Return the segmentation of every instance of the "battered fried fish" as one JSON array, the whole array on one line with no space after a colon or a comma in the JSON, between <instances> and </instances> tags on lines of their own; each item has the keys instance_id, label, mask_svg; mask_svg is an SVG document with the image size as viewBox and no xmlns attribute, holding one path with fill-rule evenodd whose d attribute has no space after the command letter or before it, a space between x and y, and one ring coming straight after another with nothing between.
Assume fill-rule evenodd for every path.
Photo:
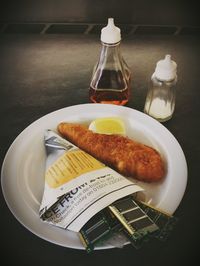
<instances>
[{"instance_id":1,"label":"battered fried fish","mask_svg":"<svg viewBox=\"0 0 200 266\"><path fill-rule=\"evenodd\" d=\"M164 176L165 172L164 167L164 163L159 153L154 149L148 146L135 141L123 136L115 135L110 135L94 133L88 129L84 126L79 124L65 123L63 122L58 125L58 130L61 135L77 146L108 166L114 169L123 175L130 176L142 181L149 182L157 181L161 180Z\"/></svg>"}]
</instances>

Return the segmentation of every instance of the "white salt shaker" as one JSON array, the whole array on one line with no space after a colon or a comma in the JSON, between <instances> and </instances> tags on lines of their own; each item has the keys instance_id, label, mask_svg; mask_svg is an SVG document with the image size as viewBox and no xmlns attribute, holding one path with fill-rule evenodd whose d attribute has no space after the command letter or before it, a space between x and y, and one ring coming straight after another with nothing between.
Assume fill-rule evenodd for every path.
<instances>
[{"instance_id":1,"label":"white salt shaker","mask_svg":"<svg viewBox=\"0 0 200 266\"><path fill-rule=\"evenodd\" d=\"M171 60L171 55L166 55L164 59L157 62L155 71L152 76L149 88L147 94L144 108L144 112L154 118L161 122L164 122L168 120L172 117L175 107L175 102L176 90L175 86L177 82L177 64Z\"/></svg>"}]
</instances>

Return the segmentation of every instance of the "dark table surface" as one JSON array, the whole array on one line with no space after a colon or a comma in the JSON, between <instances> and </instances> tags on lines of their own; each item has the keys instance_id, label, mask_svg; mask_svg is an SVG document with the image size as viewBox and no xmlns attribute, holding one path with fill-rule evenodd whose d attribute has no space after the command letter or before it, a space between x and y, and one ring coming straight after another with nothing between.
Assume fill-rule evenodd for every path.
<instances>
[{"instance_id":1,"label":"dark table surface","mask_svg":"<svg viewBox=\"0 0 200 266\"><path fill-rule=\"evenodd\" d=\"M150 243L138 250L128 245L121 249L113 249L96 251L89 255L85 251L62 247L43 240L33 234L20 224L11 213L6 204L1 191L0 195L1 207L1 258L5 258L6 265L95 265L181 265L184 261L186 265L196 260L198 253L199 218L200 180L199 176L200 168L199 157L200 151L200 106L199 102L200 96L200 63L200 39L193 36L136 36L124 38L121 48L124 57L131 69L133 78L132 97L127 106L138 110L143 111L148 81L154 70L156 62L169 53L178 64L178 76L176 106L175 112L171 120L163 124L176 138L180 144L185 154L188 166L188 181L185 194L175 214L179 219L178 223L169 239L165 243L156 242ZM81 35L1 35L0 40L0 120L1 124L0 137L0 163L2 164L5 155L9 147L20 132L34 121L48 113L67 106L88 103L88 90L93 66L98 58L100 50L100 44L97 36ZM173 189L171 193L177 193Z\"/></svg>"}]
</instances>

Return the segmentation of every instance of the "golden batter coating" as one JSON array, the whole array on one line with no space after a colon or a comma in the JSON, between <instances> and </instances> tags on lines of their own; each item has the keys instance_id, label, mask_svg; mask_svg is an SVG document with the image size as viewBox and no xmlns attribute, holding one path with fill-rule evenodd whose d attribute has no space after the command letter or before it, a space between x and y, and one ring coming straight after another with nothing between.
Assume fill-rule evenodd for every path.
<instances>
[{"instance_id":1,"label":"golden batter coating","mask_svg":"<svg viewBox=\"0 0 200 266\"><path fill-rule=\"evenodd\" d=\"M148 146L135 141L126 137L118 135L110 135L94 133L88 129L84 126L79 124L67 123L62 122L58 126L58 130L61 135L77 146L108 166L114 169L123 175L133 177L139 180L147 182L159 181L164 177L165 173L164 167L164 163L159 153L154 149Z\"/></svg>"}]
</instances>

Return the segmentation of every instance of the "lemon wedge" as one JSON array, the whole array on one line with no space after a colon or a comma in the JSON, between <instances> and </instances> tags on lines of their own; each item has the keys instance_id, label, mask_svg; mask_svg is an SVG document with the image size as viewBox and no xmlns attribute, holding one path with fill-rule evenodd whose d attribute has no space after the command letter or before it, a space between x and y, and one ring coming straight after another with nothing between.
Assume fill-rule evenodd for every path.
<instances>
[{"instance_id":1,"label":"lemon wedge","mask_svg":"<svg viewBox=\"0 0 200 266\"><path fill-rule=\"evenodd\" d=\"M125 130L125 126L123 120L118 117L107 117L103 118L98 118L92 121L90 125L89 126L89 130L91 130L96 133L105 134L109 134L107 135L114 134L124 135L126 134Z\"/></svg>"}]
</instances>

